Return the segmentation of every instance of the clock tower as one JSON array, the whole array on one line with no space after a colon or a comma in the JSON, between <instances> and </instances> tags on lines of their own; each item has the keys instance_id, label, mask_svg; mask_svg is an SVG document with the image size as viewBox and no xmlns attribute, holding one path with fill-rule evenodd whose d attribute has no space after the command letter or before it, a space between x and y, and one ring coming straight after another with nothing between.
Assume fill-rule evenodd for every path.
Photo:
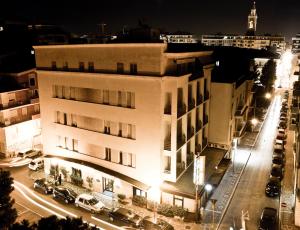
<instances>
[{"instance_id":1,"label":"clock tower","mask_svg":"<svg viewBox=\"0 0 300 230\"><path fill-rule=\"evenodd\" d=\"M253 6L249 15L248 16L248 33L253 33L253 36L256 31L257 19L258 17L256 13L256 5L254 1Z\"/></svg>"}]
</instances>

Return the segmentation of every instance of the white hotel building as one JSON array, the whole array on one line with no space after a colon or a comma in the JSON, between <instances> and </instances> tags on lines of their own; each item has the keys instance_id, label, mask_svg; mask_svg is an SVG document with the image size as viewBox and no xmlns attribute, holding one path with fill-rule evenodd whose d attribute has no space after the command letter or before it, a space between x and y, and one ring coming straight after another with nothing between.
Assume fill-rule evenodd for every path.
<instances>
[{"instance_id":1,"label":"white hotel building","mask_svg":"<svg viewBox=\"0 0 300 230\"><path fill-rule=\"evenodd\" d=\"M136 195L146 195L149 200L157 199L152 191L157 186L161 187L159 202L180 205L194 212L195 199L194 187L184 188L191 193L177 191L172 194L172 189L164 189L163 185L167 183L173 187L188 170L192 171L195 154L202 155L208 143L208 125L211 72L213 65L210 56L212 52L204 51L183 53L169 52L167 44L155 44L108 44L41 46L35 46L36 62L39 85L43 141L43 148L45 155L45 171L48 175L53 169L58 172L63 168L69 172L66 180L76 180L89 188L88 177L93 179L92 190L103 193L122 193L129 197ZM189 180L192 185L192 175Z\"/></svg>"}]
</instances>

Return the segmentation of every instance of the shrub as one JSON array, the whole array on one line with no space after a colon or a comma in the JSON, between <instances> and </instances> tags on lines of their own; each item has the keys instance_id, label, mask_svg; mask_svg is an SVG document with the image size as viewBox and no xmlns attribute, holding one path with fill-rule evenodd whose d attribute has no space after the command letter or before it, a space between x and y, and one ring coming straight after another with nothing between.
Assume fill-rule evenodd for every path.
<instances>
[{"instance_id":1,"label":"shrub","mask_svg":"<svg viewBox=\"0 0 300 230\"><path fill-rule=\"evenodd\" d=\"M68 169L67 171L65 167L60 167L60 170L65 180L67 179L67 176L69 172L68 173Z\"/></svg>"},{"instance_id":2,"label":"shrub","mask_svg":"<svg viewBox=\"0 0 300 230\"><path fill-rule=\"evenodd\" d=\"M86 180L88 184L90 189L93 187L93 178L91 177L86 177Z\"/></svg>"},{"instance_id":3,"label":"shrub","mask_svg":"<svg viewBox=\"0 0 300 230\"><path fill-rule=\"evenodd\" d=\"M147 203L147 201L146 197L135 195L134 197L133 195L132 202L132 203L140 207L146 207Z\"/></svg>"},{"instance_id":4,"label":"shrub","mask_svg":"<svg viewBox=\"0 0 300 230\"><path fill-rule=\"evenodd\" d=\"M73 175L71 175L70 178L71 178L71 182L78 186L82 186L83 182L83 179L80 177Z\"/></svg>"},{"instance_id":5,"label":"shrub","mask_svg":"<svg viewBox=\"0 0 300 230\"><path fill-rule=\"evenodd\" d=\"M157 213L161 214L168 217L174 217L173 208L173 206L172 205L161 203L163 204L159 204L157 208Z\"/></svg>"},{"instance_id":6,"label":"shrub","mask_svg":"<svg viewBox=\"0 0 300 230\"><path fill-rule=\"evenodd\" d=\"M55 176L57 171L56 168L56 166L52 165L50 167L50 175Z\"/></svg>"},{"instance_id":7,"label":"shrub","mask_svg":"<svg viewBox=\"0 0 300 230\"><path fill-rule=\"evenodd\" d=\"M120 200L122 200L126 199L126 195L124 194L119 194L117 195Z\"/></svg>"},{"instance_id":8,"label":"shrub","mask_svg":"<svg viewBox=\"0 0 300 230\"><path fill-rule=\"evenodd\" d=\"M173 206L173 212L174 216L185 217L187 213L187 209L186 211L184 208L177 206Z\"/></svg>"}]
</instances>

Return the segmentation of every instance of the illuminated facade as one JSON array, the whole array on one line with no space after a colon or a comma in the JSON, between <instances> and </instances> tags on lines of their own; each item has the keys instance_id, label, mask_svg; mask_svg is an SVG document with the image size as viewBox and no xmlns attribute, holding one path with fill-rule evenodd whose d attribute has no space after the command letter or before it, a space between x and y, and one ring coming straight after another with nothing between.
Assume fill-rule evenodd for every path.
<instances>
[{"instance_id":1,"label":"illuminated facade","mask_svg":"<svg viewBox=\"0 0 300 230\"><path fill-rule=\"evenodd\" d=\"M15 78L18 83L24 88L22 89L9 91L0 93L0 153L6 157L11 157L16 155L20 151L25 149L26 150L39 147L41 142L40 137L41 130L40 129L40 113L37 80L35 70L30 70L24 72L13 74L6 74L6 77Z\"/></svg>"},{"instance_id":2,"label":"illuminated facade","mask_svg":"<svg viewBox=\"0 0 300 230\"><path fill-rule=\"evenodd\" d=\"M257 17L255 2L254 2L253 6L249 15L248 16L248 32L253 32L253 35L256 31L257 21L258 15Z\"/></svg>"},{"instance_id":3,"label":"illuminated facade","mask_svg":"<svg viewBox=\"0 0 300 230\"><path fill-rule=\"evenodd\" d=\"M292 39L292 53L297 54L299 54L300 52L300 33L299 33L294 37Z\"/></svg>"},{"instance_id":4,"label":"illuminated facade","mask_svg":"<svg viewBox=\"0 0 300 230\"><path fill-rule=\"evenodd\" d=\"M109 194L125 193L128 198L134 195L146 195L149 200L157 200L154 196L154 188L165 181L175 183L193 162L195 154L200 154L206 147L208 143L208 128L211 70L213 65L209 58L212 53L206 51L177 53L168 51L168 45L162 44L108 44L86 45L40 46L35 47L37 70L39 81L42 120L43 144L45 159L45 172L48 174L54 171L59 172L63 166L70 173L65 179L88 186L87 177L93 177L93 191ZM190 199L181 205L193 211L194 201ZM161 201L167 203L162 192Z\"/></svg>"},{"instance_id":5,"label":"illuminated facade","mask_svg":"<svg viewBox=\"0 0 300 230\"><path fill-rule=\"evenodd\" d=\"M168 43L198 43L198 39L192 34L162 34L161 36L160 34L160 39L163 40Z\"/></svg>"}]
</instances>

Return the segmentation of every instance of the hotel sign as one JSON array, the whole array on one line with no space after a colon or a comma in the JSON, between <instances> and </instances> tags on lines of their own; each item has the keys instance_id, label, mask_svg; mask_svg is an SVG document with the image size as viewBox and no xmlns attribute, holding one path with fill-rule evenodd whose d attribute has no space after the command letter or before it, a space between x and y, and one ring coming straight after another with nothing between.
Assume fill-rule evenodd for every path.
<instances>
[{"instance_id":1,"label":"hotel sign","mask_svg":"<svg viewBox=\"0 0 300 230\"><path fill-rule=\"evenodd\" d=\"M193 181L195 185L202 185L204 184L205 174L205 156L198 156L194 161L194 166Z\"/></svg>"}]
</instances>

